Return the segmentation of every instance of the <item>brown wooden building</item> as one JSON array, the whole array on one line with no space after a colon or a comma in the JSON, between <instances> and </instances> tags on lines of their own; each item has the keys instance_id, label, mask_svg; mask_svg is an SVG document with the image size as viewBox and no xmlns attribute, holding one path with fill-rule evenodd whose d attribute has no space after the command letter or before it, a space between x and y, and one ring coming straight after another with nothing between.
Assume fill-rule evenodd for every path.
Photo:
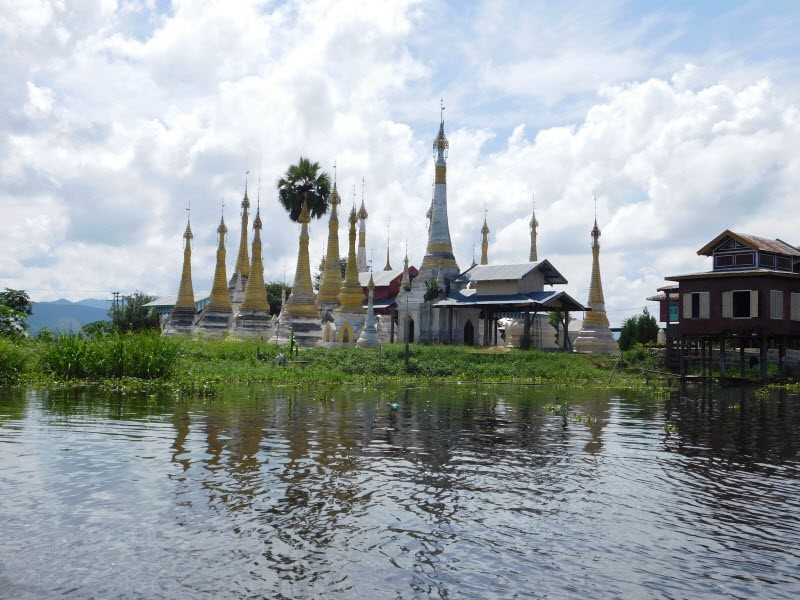
<instances>
[{"instance_id":1,"label":"brown wooden building","mask_svg":"<svg viewBox=\"0 0 800 600\"><path fill-rule=\"evenodd\" d=\"M668 347L679 350L681 371L686 372L686 353L691 346L699 350L704 371L714 345L721 349L739 348L740 369L743 377L746 369L745 348L758 348L762 380L767 378L767 354L770 347L777 348L782 370L786 347L796 348L800 339L800 250L781 240L772 240L751 235L739 234L726 230L699 250L697 254L712 257L713 267L709 272L670 276L665 279L678 283L677 291L669 286L662 287L667 323ZM669 300L678 304L678 318L677 331L670 326ZM725 375L726 352L719 352L720 374Z\"/></svg>"}]
</instances>

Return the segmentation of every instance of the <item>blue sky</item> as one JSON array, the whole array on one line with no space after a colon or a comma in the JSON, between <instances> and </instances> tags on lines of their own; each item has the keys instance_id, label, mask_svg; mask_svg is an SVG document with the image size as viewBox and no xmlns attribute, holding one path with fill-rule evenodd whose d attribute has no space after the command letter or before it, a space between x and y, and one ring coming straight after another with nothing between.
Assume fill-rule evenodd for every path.
<instances>
[{"instance_id":1,"label":"blue sky","mask_svg":"<svg viewBox=\"0 0 800 600\"><path fill-rule=\"evenodd\" d=\"M586 298L590 269L589 236L595 195L602 235L601 263L609 315L614 323L639 310L666 275L708 268L695 251L726 228L800 243L797 191L800 181L798 6L795 2L349 2L153 2L0 0L0 200L13 225L0 241L0 285L28 289L35 300L100 296L114 290L170 294L177 290L186 205L192 204L195 290L210 288L220 198L225 198L227 223L236 229L245 171L254 190L260 171L266 279L293 277L298 233L275 203L274 180L302 153L329 169L337 161L340 191L347 200L365 178L369 248L383 261L387 220L391 215L390 248L393 264L401 264L406 238L412 263L419 263L424 252L425 218L433 173L431 143L438 127L440 97L444 99L450 150L448 181L451 232L459 265L469 266L487 204L491 262L525 261L531 194L536 193L541 256L549 258L569 279L568 293ZM327 227L312 224L311 257L321 257ZM239 240L236 230L227 245L232 256Z\"/></svg>"}]
</instances>

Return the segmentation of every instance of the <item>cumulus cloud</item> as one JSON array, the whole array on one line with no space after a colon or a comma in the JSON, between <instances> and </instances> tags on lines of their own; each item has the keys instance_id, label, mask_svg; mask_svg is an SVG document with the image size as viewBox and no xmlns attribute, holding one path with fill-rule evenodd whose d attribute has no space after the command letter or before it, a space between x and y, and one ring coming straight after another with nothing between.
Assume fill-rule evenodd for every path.
<instances>
[{"instance_id":1,"label":"cumulus cloud","mask_svg":"<svg viewBox=\"0 0 800 600\"><path fill-rule=\"evenodd\" d=\"M229 229L229 268L234 261L239 232L238 210L248 169L251 200L260 195L267 279L293 278L298 233L276 201L274 182L301 154L316 160L330 173L335 162L345 208L364 193L369 212L368 243L377 263L384 263L389 217L392 264L401 265L407 239L411 263L421 262L433 171L431 144L437 130L439 97L446 96L446 126L451 148L448 171L451 234L460 266L468 267L487 206L493 263L526 260L532 196L535 192L541 253L569 278L568 292L585 301L590 269L589 238L596 195L607 303L613 322L638 309L666 275L707 267L693 252L725 227L793 241L799 223L790 208L799 179L797 91L786 83L786 53L749 60L717 39L698 49L692 14L636 13L626 5L582 5L569 12L527 2L457 4L415 2L370 3L331 1L224 4L180 0L161 11L151 1L82 3L12 2L0 12L2 136L0 140L0 197L15 226L0 242L2 285L31 289L35 299L81 298L96 290L144 290L156 294L174 294L180 273L181 237L189 205L195 234L195 289L209 289L222 200ZM311 224L311 262L317 264L328 232L324 221Z\"/></svg>"}]
</instances>

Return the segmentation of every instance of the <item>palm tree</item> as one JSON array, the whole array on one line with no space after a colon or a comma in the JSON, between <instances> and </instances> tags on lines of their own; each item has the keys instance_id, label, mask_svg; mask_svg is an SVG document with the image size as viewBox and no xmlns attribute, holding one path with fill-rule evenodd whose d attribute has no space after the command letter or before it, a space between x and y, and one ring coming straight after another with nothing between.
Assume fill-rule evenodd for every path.
<instances>
[{"instance_id":1,"label":"palm tree","mask_svg":"<svg viewBox=\"0 0 800 600\"><path fill-rule=\"evenodd\" d=\"M291 220L297 222L304 202L307 198L309 211L313 218L319 218L328 212L328 198L331 186L328 174L320 171L319 164L301 156L297 164L290 165L283 177L278 180L277 185L280 202L289 214Z\"/></svg>"}]
</instances>

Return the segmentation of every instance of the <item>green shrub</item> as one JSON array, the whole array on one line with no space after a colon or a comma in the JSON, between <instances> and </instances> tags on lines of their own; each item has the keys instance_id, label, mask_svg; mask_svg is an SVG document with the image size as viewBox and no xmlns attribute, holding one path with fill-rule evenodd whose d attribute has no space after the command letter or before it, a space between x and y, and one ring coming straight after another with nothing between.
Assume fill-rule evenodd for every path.
<instances>
[{"instance_id":1,"label":"green shrub","mask_svg":"<svg viewBox=\"0 0 800 600\"><path fill-rule=\"evenodd\" d=\"M18 380L26 364L28 358L27 354L21 345L7 338L0 337L0 385L14 383Z\"/></svg>"}]
</instances>

